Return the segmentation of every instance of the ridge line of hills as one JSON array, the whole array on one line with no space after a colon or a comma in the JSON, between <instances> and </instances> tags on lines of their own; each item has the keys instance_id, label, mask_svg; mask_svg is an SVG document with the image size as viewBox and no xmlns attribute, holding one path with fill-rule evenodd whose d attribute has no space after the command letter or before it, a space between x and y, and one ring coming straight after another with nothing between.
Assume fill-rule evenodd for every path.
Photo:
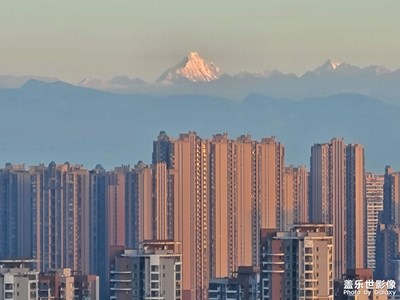
<instances>
[{"instance_id":1,"label":"ridge line of hills","mask_svg":"<svg viewBox=\"0 0 400 300\"><path fill-rule=\"evenodd\" d=\"M127 76L115 76L109 80L103 80L91 78L87 78L74 85L121 94L145 94L159 96L183 94L205 94L224 97L237 100L241 99L252 93L265 94L275 98L281 98L300 99L312 97L324 97L341 93L355 93L380 99L380 100L400 106L400 69L392 71L382 66L369 66L364 68L345 63L340 63L329 60L320 66L299 76L291 73L285 74L277 70L256 73L242 72L235 75L229 75L222 72L214 63L208 62L196 52L192 52L180 62L166 71L153 83L148 83L139 78L131 78ZM31 79L36 79L47 82L55 82L59 79L27 76L0 76L0 88L18 88Z\"/></svg>"},{"instance_id":2,"label":"ridge line of hills","mask_svg":"<svg viewBox=\"0 0 400 300\"><path fill-rule=\"evenodd\" d=\"M333 137L343 137L347 143L359 143L365 146L367 170L383 173L385 165L391 165L395 168L400 168L400 159L398 152L400 141L397 137L400 130L400 107L361 94L343 93L326 97L307 97L300 101L287 98L279 99L257 93L249 94L240 101L233 101L225 97L195 94L167 95L122 95L74 86L63 82L49 83L32 80L20 88L0 90L0 165L7 162L32 164L51 161L67 161L84 164L89 167L100 163L107 167L129 164L142 160L149 163L151 159L152 142L160 131L165 130L172 138L190 130L196 131L201 137L206 138L218 133L227 132L232 139L244 134L251 134L255 140L268 136L274 136L285 145L286 160L287 164L309 165L310 147L315 143L327 142Z\"/></svg>"}]
</instances>

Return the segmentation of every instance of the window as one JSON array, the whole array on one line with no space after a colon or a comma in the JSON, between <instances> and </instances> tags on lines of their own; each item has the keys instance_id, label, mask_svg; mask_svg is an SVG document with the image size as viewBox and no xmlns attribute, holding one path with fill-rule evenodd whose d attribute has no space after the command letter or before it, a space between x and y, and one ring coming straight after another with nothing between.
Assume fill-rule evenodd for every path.
<instances>
[{"instance_id":1,"label":"window","mask_svg":"<svg viewBox=\"0 0 400 300\"><path fill-rule=\"evenodd\" d=\"M159 287L159 283L157 282L152 282L151 285L151 289L158 289Z\"/></svg>"},{"instance_id":2,"label":"window","mask_svg":"<svg viewBox=\"0 0 400 300\"><path fill-rule=\"evenodd\" d=\"M158 272L159 270L159 266L157 265L151 265L151 272Z\"/></svg>"},{"instance_id":3,"label":"window","mask_svg":"<svg viewBox=\"0 0 400 300\"><path fill-rule=\"evenodd\" d=\"M159 280L159 275L157 274L151 274L151 280Z\"/></svg>"}]
</instances>

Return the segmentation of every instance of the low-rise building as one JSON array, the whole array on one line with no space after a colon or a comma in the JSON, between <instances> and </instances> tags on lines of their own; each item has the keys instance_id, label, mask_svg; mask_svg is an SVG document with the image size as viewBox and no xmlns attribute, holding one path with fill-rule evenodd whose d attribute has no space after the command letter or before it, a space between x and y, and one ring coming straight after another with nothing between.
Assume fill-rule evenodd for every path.
<instances>
[{"instance_id":1,"label":"low-rise building","mask_svg":"<svg viewBox=\"0 0 400 300\"><path fill-rule=\"evenodd\" d=\"M260 284L261 286L260 295L262 300L273 300L277 299L288 300L294 299L305 300L334 300L333 287L333 278L334 274L333 265L333 237L329 234L331 225L321 224L307 224L295 225L289 232L280 232L275 230L267 229L261 231L260 256L261 280Z\"/></svg>"},{"instance_id":2,"label":"low-rise building","mask_svg":"<svg viewBox=\"0 0 400 300\"><path fill-rule=\"evenodd\" d=\"M52 270L46 273L41 273L39 279L39 300L50 300L54 299L73 300L99 300L100 295L99 290L99 277L94 275L76 275L68 267L63 269L58 269Z\"/></svg>"},{"instance_id":3,"label":"low-rise building","mask_svg":"<svg viewBox=\"0 0 400 300\"><path fill-rule=\"evenodd\" d=\"M175 248L175 243L171 241L155 241L151 242L147 242L138 249L125 249L123 253L115 258L111 265L110 280L110 300L178 300L182 299L182 293L181 278L182 274L181 255L176 253Z\"/></svg>"},{"instance_id":4,"label":"low-rise building","mask_svg":"<svg viewBox=\"0 0 400 300\"><path fill-rule=\"evenodd\" d=\"M258 267L248 267L242 266L238 268L237 273L234 273L232 277L226 278L212 278L209 284L208 299L211 300L258 300L259 292L259 283L260 271Z\"/></svg>"},{"instance_id":5,"label":"low-rise building","mask_svg":"<svg viewBox=\"0 0 400 300\"><path fill-rule=\"evenodd\" d=\"M8 299L19 300L34 300L38 299L38 272L31 267L37 261L28 259L21 259L19 260L0 260L0 300Z\"/></svg>"}]
</instances>

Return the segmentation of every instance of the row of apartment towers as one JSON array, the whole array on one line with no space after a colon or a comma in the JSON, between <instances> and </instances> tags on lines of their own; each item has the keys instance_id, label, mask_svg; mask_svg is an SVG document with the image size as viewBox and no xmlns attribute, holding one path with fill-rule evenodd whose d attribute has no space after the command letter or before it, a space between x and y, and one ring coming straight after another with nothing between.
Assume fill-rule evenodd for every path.
<instances>
[{"instance_id":1,"label":"row of apartment towers","mask_svg":"<svg viewBox=\"0 0 400 300\"><path fill-rule=\"evenodd\" d=\"M374 246L367 247L367 239L375 238L374 231L368 226L365 199L366 178L363 145L346 143L341 139L334 138L329 143L312 145L309 173L305 166L285 167L284 146L273 137L256 141L247 135L232 140L225 134L214 135L211 139L202 139L194 132L182 134L176 139L170 138L165 132L161 132L153 144L152 165L140 162L132 168L126 165L107 172L100 165L89 171L79 165L55 164L32 166L27 171L23 165L7 165L0 173L0 258L21 257L32 257L38 260L38 270L43 271L59 268L70 268L81 273L100 275L101 295L108 295L110 251L112 246L139 248L142 242L148 240L171 240L179 242L178 252L182 254L182 281L183 299L206 299L209 279L229 276L241 266L259 266L259 235L261 229L289 230L295 223L325 223L333 225L331 234L334 238L334 266L335 278L340 278L348 269L363 268L374 264ZM376 231L378 213L374 212L373 222ZM387 217L391 218L395 214L389 213ZM383 208L378 205L375 210Z\"/></svg>"}]
</instances>

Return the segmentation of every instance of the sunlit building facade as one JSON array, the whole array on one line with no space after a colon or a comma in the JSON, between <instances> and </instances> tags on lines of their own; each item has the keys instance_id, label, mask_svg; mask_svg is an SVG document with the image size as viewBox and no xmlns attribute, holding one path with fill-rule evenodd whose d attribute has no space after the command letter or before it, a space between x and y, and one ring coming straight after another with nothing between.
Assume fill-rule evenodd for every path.
<instances>
[{"instance_id":1,"label":"sunlit building facade","mask_svg":"<svg viewBox=\"0 0 400 300\"><path fill-rule=\"evenodd\" d=\"M48 167L41 165L30 168L32 185L33 219L32 226L33 234L33 255L38 261L38 269L45 272L50 269L65 268L70 268L74 270L89 275L90 261L89 213L90 209L89 200L89 172L80 165L73 166L68 163L57 165L52 161Z\"/></svg>"},{"instance_id":2,"label":"sunlit building facade","mask_svg":"<svg viewBox=\"0 0 400 300\"><path fill-rule=\"evenodd\" d=\"M333 238L330 233L329 225L323 224L300 224L294 226L290 231L282 232L271 229L264 229L261 231L260 252L260 269L261 273L260 282L260 299L264 300L277 299L324 300L334 300L334 294L333 288L334 278L334 243Z\"/></svg>"}]
</instances>

